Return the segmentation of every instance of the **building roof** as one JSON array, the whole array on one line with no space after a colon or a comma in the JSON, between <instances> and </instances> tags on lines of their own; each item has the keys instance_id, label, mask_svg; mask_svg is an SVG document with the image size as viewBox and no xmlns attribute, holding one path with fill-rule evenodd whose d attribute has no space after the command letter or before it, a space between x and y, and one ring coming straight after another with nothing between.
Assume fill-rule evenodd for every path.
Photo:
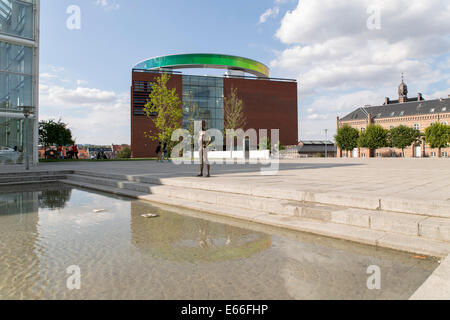
<instances>
[{"instance_id":1,"label":"building roof","mask_svg":"<svg viewBox=\"0 0 450 320\"><path fill-rule=\"evenodd\" d=\"M299 145L327 145L332 145L335 143L331 141L315 140L301 140L299 143Z\"/></svg>"},{"instance_id":2,"label":"building roof","mask_svg":"<svg viewBox=\"0 0 450 320\"><path fill-rule=\"evenodd\" d=\"M330 153L336 152L337 150L334 144L335 143L331 141L313 140L304 140L299 142L297 149L299 153L325 153L325 149Z\"/></svg>"},{"instance_id":3,"label":"building roof","mask_svg":"<svg viewBox=\"0 0 450 320\"><path fill-rule=\"evenodd\" d=\"M359 108L339 120L344 121L360 120L367 119L367 114L371 114L374 119L381 118L386 118L401 117L427 114L450 113L450 98L441 100L440 99L432 100L427 100L408 102L366 107Z\"/></svg>"},{"instance_id":4,"label":"building roof","mask_svg":"<svg viewBox=\"0 0 450 320\"><path fill-rule=\"evenodd\" d=\"M333 143L326 145L326 149L325 147L325 145L312 145L298 146L298 152L301 153L323 153L325 152L325 148L327 151L327 152L332 153L337 151L337 150L336 146Z\"/></svg>"}]
</instances>

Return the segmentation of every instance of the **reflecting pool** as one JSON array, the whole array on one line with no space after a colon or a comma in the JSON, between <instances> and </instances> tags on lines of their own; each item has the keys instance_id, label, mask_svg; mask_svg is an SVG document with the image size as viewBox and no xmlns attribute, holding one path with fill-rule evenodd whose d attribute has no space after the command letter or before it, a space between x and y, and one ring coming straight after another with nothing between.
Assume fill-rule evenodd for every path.
<instances>
[{"instance_id":1,"label":"reflecting pool","mask_svg":"<svg viewBox=\"0 0 450 320\"><path fill-rule=\"evenodd\" d=\"M69 187L62 184L42 187L22 187L16 191L11 188L0 190L0 299L408 299L439 264L435 258L416 259L410 254L254 224L188 210L163 206ZM367 268L372 265L379 266L381 271L381 290L367 289ZM77 266L81 272L80 289L69 290L73 274L66 273L70 266ZM143 218L148 213L158 213L158 218Z\"/></svg>"}]
</instances>

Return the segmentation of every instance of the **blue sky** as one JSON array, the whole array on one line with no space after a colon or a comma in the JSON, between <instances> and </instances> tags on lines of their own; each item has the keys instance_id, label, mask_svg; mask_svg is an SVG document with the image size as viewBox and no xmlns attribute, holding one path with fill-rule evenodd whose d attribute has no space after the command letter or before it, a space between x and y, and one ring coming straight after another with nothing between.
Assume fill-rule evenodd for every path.
<instances>
[{"instance_id":1,"label":"blue sky","mask_svg":"<svg viewBox=\"0 0 450 320\"><path fill-rule=\"evenodd\" d=\"M342 115L364 104L381 104L385 95L395 97L396 87L400 81L400 73L404 72L412 96L421 90L428 98L450 95L449 62L450 8L446 1L431 0L425 4L418 0L373 1L359 0L338 1L322 0L320 6L316 0L230 0L226 1L206 0L181 1L137 0L41 0L41 119L60 118L71 126L78 143L108 144L113 143L129 143L129 98L131 69L134 64L148 57L176 53L201 52L224 53L248 57L263 62L271 67L271 76L295 78L299 80L299 138L322 139L326 128L333 134L337 115ZM70 30L65 26L69 16L66 12L69 5L78 5L81 11L81 30ZM377 2L381 10L381 29L367 30L368 7ZM436 21L425 21L419 28L414 22L418 15L433 14ZM415 2L422 4L420 9L414 7ZM399 15L400 8L406 12Z\"/></svg>"}]
</instances>

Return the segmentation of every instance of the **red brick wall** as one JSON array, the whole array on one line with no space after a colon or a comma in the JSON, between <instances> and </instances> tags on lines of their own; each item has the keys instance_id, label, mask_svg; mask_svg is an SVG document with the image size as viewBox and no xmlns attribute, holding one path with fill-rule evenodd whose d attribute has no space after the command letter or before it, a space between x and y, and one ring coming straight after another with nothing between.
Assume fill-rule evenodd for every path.
<instances>
[{"instance_id":1,"label":"red brick wall","mask_svg":"<svg viewBox=\"0 0 450 320\"><path fill-rule=\"evenodd\" d=\"M440 113L439 115L435 114L419 115L404 117L398 117L378 119L374 119L373 123L381 125L383 128L388 129L401 125L405 125L413 128L415 124L419 124L420 131L425 133L425 129L433 123L438 121L438 116L440 122L450 123L450 113ZM377 153L382 157L391 157L391 153L395 152L397 157L401 155L402 150L394 148L385 148L374 151L373 156L375 157ZM353 121L341 121L337 124L340 126L347 124L359 130L368 126L367 120L355 120ZM421 143L421 147L422 157L431 157L433 153L437 155L438 153L438 149L433 149L425 143ZM413 145L404 149L405 157L414 157L414 145ZM369 157L369 150L365 148L360 148L360 157ZM450 148L443 148L440 153L447 152L450 156ZM351 151L348 155L352 158Z\"/></svg>"},{"instance_id":2,"label":"red brick wall","mask_svg":"<svg viewBox=\"0 0 450 320\"><path fill-rule=\"evenodd\" d=\"M135 80L156 82L156 78L161 75L157 73L139 72L133 72L132 77L131 100L131 140L132 158L141 158L156 157L155 149L156 149L158 142L145 137L145 132L156 130L151 119L146 116L135 116L133 113L133 85ZM178 74L172 74L168 83L168 88L175 88L179 96L180 100L182 100L182 76Z\"/></svg>"},{"instance_id":3,"label":"red brick wall","mask_svg":"<svg viewBox=\"0 0 450 320\"><path fill-rule=\"evenodd\" d=\"M224 78L224 96L230 95L232 85L238 89L238 96L244 101L244 110L247 120L247 124L245 129L252 128L257 130L262 129L268 129L268 135L270 138L270 129L280 129L280 142L284 145L296 145L298 141L297 91L297 83L277 81ZM132 157L137 158L156 157L155 150L158 143L144 136L144 132L155 129L151 120L145 116L137 116L133 115L133 88L131 88L131 139ZM138 80L154 82L159 73L133 72L132 77L132 81ZM168 86L176 89L182 100L182 76L178 74L174 74L169 81Z\"/></svg>"},{"instance_id":4,"label":"red brick wall","mask_svg":"<svg viewBox=\"0 0 450 320\"><path fill-rule=\"evenodd\" d=\"M253 80L234 78L224 78L224 95L229 97L232 87L237 87L238 97L242 99L244 104L244 111L246 115L246 129L253 128L257 130L262 129L268 129L268 137L270 137L270 129L280 129L280 141L282 145L297 145L298 141L298 116L297 109L298 103L297 82L272 81L266 80Z\"/></svg>"}]
</instances>

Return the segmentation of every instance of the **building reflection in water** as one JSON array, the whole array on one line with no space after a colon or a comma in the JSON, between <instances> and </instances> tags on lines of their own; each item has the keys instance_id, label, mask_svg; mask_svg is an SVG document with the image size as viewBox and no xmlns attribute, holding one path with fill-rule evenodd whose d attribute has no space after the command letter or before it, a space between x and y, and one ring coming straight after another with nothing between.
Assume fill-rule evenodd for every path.
<instances>
[{"instance_id":1,"label":"building reflection in water","mask_svg":"<svg viewBox=\"0 0 450 320\"><path fill-rule=\"evenodd\" d=\"M132 202L131 207L131 222L132 244L142 252L154 255L166 260L189 262L215 262L233 259L248 258L271 247L271 235L244 229L175 213L168 215L166 211L149 206L149 204L141 202ZM153 213L156 211L160 213L160 217L155 219L145 219L140 215L148 213L151 208Z\"/></svg>"},{"instance_id":2,"label":"building reflection in water","mask_svg":"<svg viewBox=\"0 0 450 320\"><path fill-rule=\"evenodd\" d=\"M35 191L36 187L25 187L21 186L20 190L13 187L4 188L0 189L0 232L1 236L0 247L0 299L5 299L27 297L27 299L37 299L41 298L39 287L43 285L38 279L40 271L40 258L42 249L40 245L39 224L39 208L43 206L54 208L63 208L65 204L70 198L71 189L62 187L55 191L50 191L44 187L39 191Z\"/></svg>"}]
</instances>

